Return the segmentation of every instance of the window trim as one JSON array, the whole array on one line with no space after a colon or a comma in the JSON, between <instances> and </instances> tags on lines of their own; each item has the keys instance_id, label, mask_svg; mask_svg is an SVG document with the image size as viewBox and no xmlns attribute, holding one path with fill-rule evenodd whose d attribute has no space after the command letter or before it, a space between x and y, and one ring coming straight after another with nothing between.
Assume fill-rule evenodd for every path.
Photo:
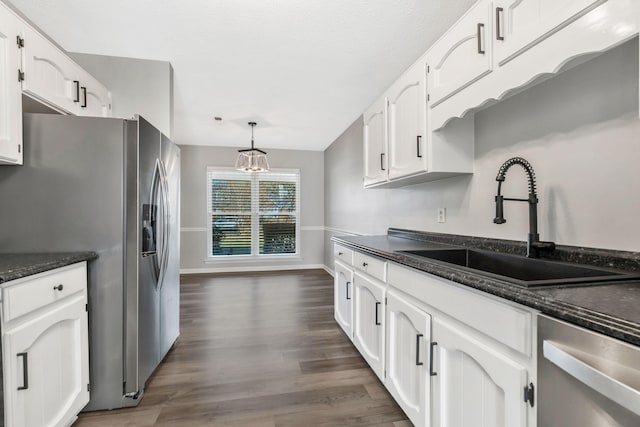
<instances>
[{"instance_id":1,"label":"window trim","mask_svg":"<svg viewBox=\"0 0 640 427\"><path fill-rule=\"evenodd\" d=\"M251 173L250 176L252 196L251 211L251 254L247 254L216 256L211 255L213 250L211 219L211 205L212 203L209 176L210 172L238 172L238 174L248 174L250 173L240 172L231 167L227 167L207 166L205 176L206 206L206 230L207 237L205 262L210 263L246 261L289 260L301 259L301 210L300 206L301 194L301 176L300 169L294 168L272 168L269 172L263 173ZM253 197L254 191L258 191L259 176L267 176L272 173L275 174L296 174L298 178L296 190L296 209L295 213L296 223L295 231L296 235L296 253L270 254L259 254L259 224L260 212L257 205L253 206L257 201L258 197Z\"/></svg>"}]
</instances>

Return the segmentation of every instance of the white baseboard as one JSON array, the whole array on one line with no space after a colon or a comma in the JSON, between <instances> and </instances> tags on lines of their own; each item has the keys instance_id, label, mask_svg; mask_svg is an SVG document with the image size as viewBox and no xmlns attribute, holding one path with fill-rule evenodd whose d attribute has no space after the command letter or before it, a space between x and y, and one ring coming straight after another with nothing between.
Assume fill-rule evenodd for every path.
<instances>
[{"instance_id":1,"label":"white baseboard","mask_svg":"<svg viewBox=\"0 0 640 427\"><path fill-rule=\"evenodd\" d=\"M333 277L335 277L335 275L334 271L330 269L327 265L323 265L322 268L329 274Z\"/></svg>"},{"instance_id":2,"label":"white baseboard","mask_svg":"<svg viewBox=\"0 0 640 427\"><path fill-rule=\"evenodd\" d=\"M187 268L180 269L180 274L183 275L197 274L220 273L250 272L269 271L301 270L312 269L323 269L328 271L326 266L322 264L309 264L305 265L286 265L252 266L224 267Z\"/></svg>"}]
</instances>

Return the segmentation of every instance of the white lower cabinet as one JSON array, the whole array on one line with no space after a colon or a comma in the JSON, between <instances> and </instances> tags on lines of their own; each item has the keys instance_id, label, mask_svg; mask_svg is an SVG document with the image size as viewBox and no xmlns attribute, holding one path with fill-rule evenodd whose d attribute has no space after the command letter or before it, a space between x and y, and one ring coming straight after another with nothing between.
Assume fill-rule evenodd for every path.
<instances>
[{"instance_id":1,"label":"white lower cabinet","mask_svg":"<svg viewBox=\"0 0 640 427\"><path fill-rule=\"evenodd\" d=\"M86 267L84 263L16 281L7 283L7 287L3 288L3 305L10 290L15 292L11 304L21 304L20 287L31 286L31 292L51 294L49 303L35 308L12 320L6 321L3 310L2 326L5 415L6 426L14 427L55 427L70 426L89 399L88 318L87 314ZM83 286L79 288L70 283L72 277L83 277ZM83 276L67 274L74 269L79 269Z\"/></svg>"},{"instance_id":2,"label":"white lower cabinet","mask_svg":"<svg viewBox=\"0 0 640 427\"><path fill-rule=\"evenodd\" d=\"M336 260L335 265L334 292L334 315L336 320L340 326L349 337L353 340L353 271L347 266L337 261Z\"/></svg>"},{"instance_id":3,"label":"white lower cabinet","mask_svg":"<svg viewBox=\"0 0 640 427\"><path fill-rule=\"evenodd\" d=\"M385 336L385 288L383 284L358 273L354 273L354 326L353 341L363 357L383 383L384 382Z\"/></svg>"},{"instance_id":4,"label":"white lower cabinet","mask_svg":"<svg viewBox=\"0 0 640 427\"><path fill-rule=\"evenodd\" d=\"M387 294L387 340L386 385L389 391L406 414L416 427L425 427L430 425L430 377L429 372L430 360L429 356L431 329L431 316L390 290Z\"/></svg>"},{"instance_id":5,"label":"white lower cabinet","mask_svg":"<svg viewBox=\"0 0 640 427\"><path fill-rule=\"evenodd\" d=\"M435 317L432 324L432 337L434 349L434 374L432 378L433 400L433 425L442 427L527 427L527 403L523 400L524 390L528 383L527 369L486 344L479 338L467 333L460 328L442 319Z\"/></svg>"}]
</instances>

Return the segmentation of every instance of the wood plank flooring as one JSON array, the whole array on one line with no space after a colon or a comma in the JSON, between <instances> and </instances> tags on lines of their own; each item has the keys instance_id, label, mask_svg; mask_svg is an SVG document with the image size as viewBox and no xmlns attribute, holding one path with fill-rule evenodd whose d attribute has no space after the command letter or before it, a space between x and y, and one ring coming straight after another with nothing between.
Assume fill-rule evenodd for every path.
<instances>
[{"instance_id":1,"label":"wood plank flooring","mask_svg":"<svg viewBox=\"0 0 640 427\"><path fill-rule=\"evenodd\" d=\"M287 272L188 276L181 279L181 336L147 385L146 394L137 408L81 414L74 427L152 427L189 426L260 427L347 426L410 427L410 423L333 319L333 280L323 269Z\"/></svg>"}]
</instances>

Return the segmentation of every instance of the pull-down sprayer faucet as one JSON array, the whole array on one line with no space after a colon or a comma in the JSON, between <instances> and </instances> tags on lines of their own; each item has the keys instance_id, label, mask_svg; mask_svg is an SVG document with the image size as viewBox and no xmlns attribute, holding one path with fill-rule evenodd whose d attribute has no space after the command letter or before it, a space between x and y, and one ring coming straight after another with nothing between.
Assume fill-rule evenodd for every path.
<instances>
[{"instance_id":1,"label":"pull-down sprayer faucet","mask_svg":"<svg viewBox=\"0 0 640 427\"><path fill-rule=\"evenodd\" d=\"M537 226L537 206L538 200L536 190L535 172L528 161L520 157L515 157L504 162L500 168L496 178L498 184L497 195L495 196L496 208L496 216L493 221L495 224L502 224L506 222L503 213L503 201L516 201L527 202L529 206L529 232L527 242L527 256L533 258L538 258L541 251L553 251L555 248L555 242L550 242L540 241ZM501 186L505 179L506 173L510 167L517 164L523 167L528 177L529 195L528 199L504 198L501 194Z\"/></svg>"}]
</instances>

